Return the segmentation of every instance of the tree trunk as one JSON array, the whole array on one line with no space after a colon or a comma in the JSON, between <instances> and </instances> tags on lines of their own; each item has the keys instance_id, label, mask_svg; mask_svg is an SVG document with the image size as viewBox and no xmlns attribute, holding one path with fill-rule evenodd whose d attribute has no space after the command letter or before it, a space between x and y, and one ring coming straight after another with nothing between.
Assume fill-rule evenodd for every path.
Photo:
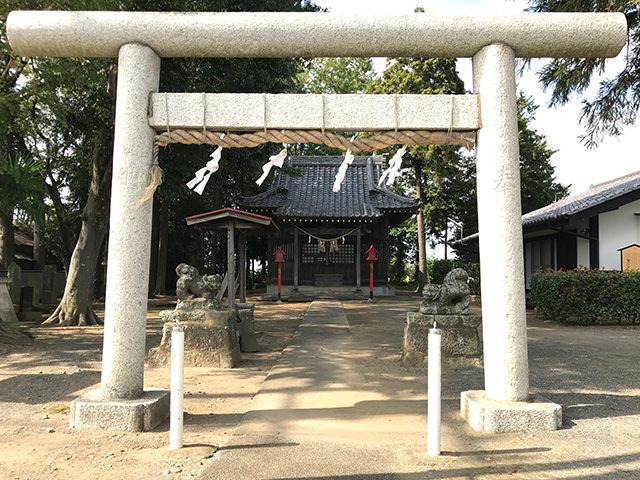
<instances>
[{"instance_id":1,"label":"tree trunk","mask_svg":"<svg viewBox=\"0 0 640 480\"><path fill-rule=\"evenodd\" d=\"M65 270L68 274L72 255L77 241L71 219L65 213L65 208L60 196L60 193L57 187L46 184L49 196L53 203L55 215L59 225L59 229L61 237L63 249L63 261ZM51 182L54 182L52 173L49 177Z\"/></svg>"},{"instance_id":2,"label":"tree trunk","mask_svg":"<svg viewBox=\"0 0 640 480\"><path fill-rule=\"evenodd\" d=\"M97 133L92 163L92 178L86 204L81 215L82 225L71 259L67 275L65 290L61 302L53 313L44 323L50 325L93 325L101 323L93 310L93 298L96 267L108 227L111 188L113 144L113 124L115 109L116 64L109 73L108 90L112 94L111 117Z\"/></svg>"},{"instance_id":3,"label":"tree trunk","mask_svg":"<svg viewBox=\"0 0 640 480\"><path fill-rule=\"evenodd\" d=\"M71 259L62 300L54 312L44 323L48 325L93 325L101 323L95 314L92 306L96 268L107 229L108 223L111 177L111 164L110 151L112 147L112 135L110 131L103 131L94 155L92 180L87 203L82 214L82 226Z\"/></svg>"},{"instance_id":4,"label":"tree trunk","mask_svg":"<svg viewBox=\"0 0 640 480\"><path fill-rule=\"evenodd\" d=\"M102 243L105 237L105 228L100 229L93 226L87 221L83 220L80 234L71 259L69 271L62 300L54 312L44 323L48 325L94 325L102 323L94 313L92 305L96 267L100 252Z\"/></svg>"},{"instance_id":5,"label":"tree trunk","mask_svg":"<svg viewBox=\"0 0 640 480\"><path fill-rule=\"evenodd\" d=\"M424 219L422 207L421 205L418 210L417 217L418 254L418 273L419 291L421 294L426 282L426 275L427 271L426 264L426 250L424 230ZM416 198L421 201L423 194L421 170L417 160L414 160L414 168L416 183Z\"/></svg>"},{"instance_id":6,"label":"tree trunk","mask_svg":"<svg viewBox=\"0 0 640 480\"><path fill-rule=\"evenodd\" d=\"M168 209L164 202L160 202L159 215L159 231L158 233L159 241L157 263L157 270L155 286L155 295L165 295L167 290L166 286L167 268L168 240Z\"/></svg>"},{"instance_id":7,"label":"tree trunk","mask_svg":"<svg viewBox=\"0 0 640 480\"><path fill-rule=\"evenodd\" d=\"M158 266L159 242L159 206L157 201L153 201L152 220L151 241L150 260L150 266L148 288L148 297L152 298L156 289L157 272Z\"/></svg>"},{"instance_id":8,"label":"tree trunk","mask_svg":"<svg viewBox=\"0 0 640 480\"><path fill-rule=\"evenodd\" d=\"M445 223L444 242L444 260L448 260L448 218L447 218Z\"/></svg>"},{"instance_id":9,"label":"tree trunk","mask_svg":"<svg viewBox=\"0 0 640 480\"><path fill-rule=\"evenodd\" d=\"M38 219L34 222L33 243L34 270L42 270L46 263L46 252L44 246L42 242L44 233L44 215L43 215Z\"/></svg>"},{"instance_id":10,"label":"tree trunk","mask_svg":"<svg viewBox=\"0 0 640 480\"><path fill-rule=\"evenodd\" d=\"M108 250L108 242L106 239L106 233L105 235L105 241L103 241L100 251L98 260L96 266L94 290L94 298L100 298L104 299L106 292L106 273Z\"/></svg>"},{"instance_id":11,"label":"tree trunk","mask_svg":"<svg viewBox=\"0 0 640 480\"><path fill-rule=\"evenodd\" d=\"M186 263L195 267L201 272L203 271L203 255L204 239L202 230L198 230L185 226L186 234L186 243L187 247L186 258Z\"/></svg>"},{"instance_id":12,"label":"tree trunk","mask_svg":"<svg viewBox=\"0 0 640 480\"><path fill-rule=\"evenodd\" d=\"M15 242L13 224L13 211L11 211L6 214L0 212L0 265L6 269L9 265L15 261Z\"/></svg>"}]
</instances>

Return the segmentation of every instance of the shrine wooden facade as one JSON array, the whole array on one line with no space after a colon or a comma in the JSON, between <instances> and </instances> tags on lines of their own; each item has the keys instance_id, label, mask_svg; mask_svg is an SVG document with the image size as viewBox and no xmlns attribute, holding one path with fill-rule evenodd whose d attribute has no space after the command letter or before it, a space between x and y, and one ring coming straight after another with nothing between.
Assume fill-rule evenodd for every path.
<instances>
[{"instance_id":1,"label":"shrine wooden facade","mask_svg":"<svg viewBox=\"0 0 640 480\"><path fill-rule=\"evenodd\" d=\"M356 157L348 169L340 191L332 192L336 174L343 160L343 156L299 157L287 157L286 166L300 169L300 175L290 175L278 169L269 188L261 194L243 199L242 208L252 212L272 216L279 226L279 232L269 235L268 291L273 291L277 273L272 256L277 247L282 247L286 255L286 262L283 266L284 293L299 292L310 294L329 291L333 293L353 293L368 289L369 269L365 253L371 244L380 252L374 268L374 280L377 296L392 293L388 283L389 261L389 228L403 221L417 211L417 200L400 196L390 191L384 186L378 186L378 179L387 165L385 157Z\"/></svg>"}]
</instances>

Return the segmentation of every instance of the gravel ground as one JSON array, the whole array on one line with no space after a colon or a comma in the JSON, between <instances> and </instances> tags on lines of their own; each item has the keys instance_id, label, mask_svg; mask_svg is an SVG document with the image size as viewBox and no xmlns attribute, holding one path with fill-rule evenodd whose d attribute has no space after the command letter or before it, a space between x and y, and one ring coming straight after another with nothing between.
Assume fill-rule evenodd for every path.
<instances>
[{"instance_id":1,"label":"gravel ground","mask_svg":"<svg viewBox=\"0 0 640 480\"><path fill-rule=\"evenodd\" d=\"M436 459L428 459L415 450L403 452L403 464L411 472L388 478L407 479L448 478L481 479L507 478L556 479L640 479L640 329L636 327L582 327L564 326L545 321L529 311L528 322L530 377L531 391L564 406L563 428L558 431L530 435L522 434L488 435L471 430L458 414L460 391L483 388L483 371L481 367L443 369L443 455ZM394 391L403 391L407 398L421 398L420 408L426 408L426 369L396 369L399 353L397 324L401 323L406 309L417 307L417 300L397 299L372 305L353 303L344 303L352 331L363 351L371 350L361 358L371 375L387 381ZM376 339L389 339L375 345ZM375 330L384 332L383 336L376 335Z\"/></svg>"},{"instance_id":2,"label":"gravel ground","mask_svg":"<svg viewBox=\"0 0 640 480\"><path fill-rule=\"evenodd\" d=\"M397 479L640 479L640 331L633 327L565 327L529 315L530 390L564 406L563 430L532 435L518 434L488 435L472 431L458 416L459 391L482 388L483 372L482 367L446 368L443 372L443 456L431 459L424 454L424 432L417 435L423 422L383 451L340 447L319 441L295 461L304 466L305 455L317 455L320 447L328 465L340 465L347 473L330 475L309 471L287 477L304 479L352 478L360 480ZM147 434L104 431L75 431L68 428L68 402L99 383L102 336L101 328L33 328L37 341L29 347L0 347L0 479L95 479L194 478L215 460L215 451L236 428L266 376L290 340L308 304L259 304L257 328L263 352L246 356L240 368L231 370L188 369L186 373L185 449L177 454L167 452L168 434L166 424ZM382 415L396 407L423 420L426 409L426 369L402 367L399 361L405 311L417 309L419 298L402 297L369 303L350 301L343 304L354 340L350 354L367 380L366 386L389 401L379 403ZM160 326L157 308L150 310L147 347L159 344ZM147 385L161 387L168 385L168 369L146 369ZM248 461L253 449L247 449Z\"/></svg>"}]
</instances>

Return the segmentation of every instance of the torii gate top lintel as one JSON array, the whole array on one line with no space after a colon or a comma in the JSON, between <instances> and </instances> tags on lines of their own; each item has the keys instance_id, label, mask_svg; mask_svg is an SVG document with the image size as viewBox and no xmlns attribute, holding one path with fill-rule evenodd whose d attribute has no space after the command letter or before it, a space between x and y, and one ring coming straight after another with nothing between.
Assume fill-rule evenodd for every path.
<instances>
[{"instance_id":1,"label":"torii gate top lintel","mask_svg":"<svg viewBox=\"0 0 640 480\"><path fill-rule=\"evenodd\" d=\"M18 11L12 11L7 18L7 33L10 44L16 53L26 56L81 57L116 57L122 45L133 43L148 45L161 57L283 57L374 56L471 57L487 45L501 43L512 47L517 58L566 57L603 58L616 56L625 44L627 33L626 17L621 13L527 13L493 16L472 16L419 14L384 16L367 15L347 16L328 13L258 12L228 13L194 12Z\"/></svg>"}]
</instances>

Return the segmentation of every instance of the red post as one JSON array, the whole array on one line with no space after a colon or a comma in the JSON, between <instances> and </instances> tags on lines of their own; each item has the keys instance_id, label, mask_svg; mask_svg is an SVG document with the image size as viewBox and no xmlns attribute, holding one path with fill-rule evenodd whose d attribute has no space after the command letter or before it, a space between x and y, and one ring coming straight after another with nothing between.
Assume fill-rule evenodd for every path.
<instances>
[{"instance_id":1,"label":"red post","mask_svg":"<svg viewBox=\"0 0 640 480\"><path fill-rule=\"evenodd\" d=\"M274 253L275 261L278 267L278 300L281 300L282 286L282 264L285 263L285 253L282 247L278 247Z\"/></svg>"},{"instance_id":2,"label":"red post","mask_svg":"<svg viewBox=\"0 0 640 480\"><path fill-rule=\"evenodd\" d=\"M373 299L374 283L374 263L375 262L371 261L369 262L370 266L369 287L370 299Z\"/></svg>"},{"instance_id":3,"label":"red post","mask_svg":"<svg viewBox=\"0 0 640 480\"><path fill-rule=\"evenodd\" d=\"M370 299L371 300L373 299L374 283L374 262L378 260L378 253L374 246L370 245L369 249L367 251L367 256L366 260L369 261L370 269L369 287Z\"/></svg>"}]
</instances>

